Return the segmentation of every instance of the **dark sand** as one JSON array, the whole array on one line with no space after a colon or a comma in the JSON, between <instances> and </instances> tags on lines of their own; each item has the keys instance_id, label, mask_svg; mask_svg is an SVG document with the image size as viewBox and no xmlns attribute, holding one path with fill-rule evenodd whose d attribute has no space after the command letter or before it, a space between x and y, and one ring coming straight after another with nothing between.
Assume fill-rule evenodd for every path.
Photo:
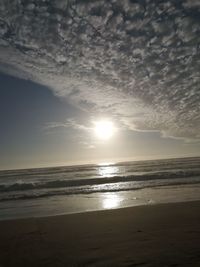
<instances>
[{"instance_id":1,"label":"dark sand","mask_svg":"<svg viewBox=\"0 0 200 267\"><path fill-rule=\"evenodd\" d=\"M163 267L170 266L193 266L200 267L200 202L187 202L189 203L166 204L128 208L106 211L100 211L87 213L41 218L23 219L0 222L0 266L25 266L29 267L34 266L123 266L155 267L159 266Z\"/></svg>"}]
</instances>

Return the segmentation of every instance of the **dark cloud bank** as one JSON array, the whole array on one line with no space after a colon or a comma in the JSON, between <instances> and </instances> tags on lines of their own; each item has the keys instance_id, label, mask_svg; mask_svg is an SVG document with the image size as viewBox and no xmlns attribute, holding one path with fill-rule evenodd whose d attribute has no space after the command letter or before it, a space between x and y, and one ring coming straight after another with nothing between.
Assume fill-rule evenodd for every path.
<instances>
[{"instance_id":1,"label":"dark cloud bank","mask_svg":"<svg viewBox=\"0 0 200 267\"><path fill-rule=\"evenodd\" d=\"M176 0L166 1L144 0L110 0L105 1L86 0L82 1L64 0L1 0L0 5L0 70L23 78L27 78L49 86L58 96L71 98L74 103L88 110L93 114L101 112L112 114L118 118L130 128L142 130L157 130L168 136L199 139L200 137L200 0Z\"/></svg>"}]
</instances>

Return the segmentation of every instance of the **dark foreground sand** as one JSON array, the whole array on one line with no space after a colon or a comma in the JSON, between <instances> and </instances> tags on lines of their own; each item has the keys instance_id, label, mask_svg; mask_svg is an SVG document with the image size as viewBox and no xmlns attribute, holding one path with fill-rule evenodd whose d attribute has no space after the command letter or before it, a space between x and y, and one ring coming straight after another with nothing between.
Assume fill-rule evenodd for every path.
<instances>
[{"instance_id":1,"label":"dark foreground sand","mask_svg":"<svg viewBox=\"0 0 200 267\"><path fill-rule=\"evenodd\" d=\"M154 267L159 266L163 267L168 266L195 266L200 267L200 202L187 202L189 203L167 204L137 207L106 211L102 211L79 214L40 218L14 220L0 222L0 266L25 266L29 267L34 266L125 266L134 266L145 267L150 266Z\"/></svg>"}]
</instances>

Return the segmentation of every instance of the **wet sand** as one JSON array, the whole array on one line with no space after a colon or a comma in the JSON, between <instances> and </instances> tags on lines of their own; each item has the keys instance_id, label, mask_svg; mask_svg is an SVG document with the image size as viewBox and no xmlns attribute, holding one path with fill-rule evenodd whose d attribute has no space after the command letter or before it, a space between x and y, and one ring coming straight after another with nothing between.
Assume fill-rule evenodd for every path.
<instances>
[{"instance_id":1,"label":"wet sand","mask_svg":"<svg viewBox=\"0 0 200 267\"><path fill-rule=\"evenodd\" d=\"M126 266L152 267L181 266L200 267L200 201L195 202L175 203L144 206L112 210L91 212L79 214L64 215L51 217L22 219L6 221L0 221L0 266L18 266L22 267L43 266Z\"/></svg>"}]
</instances>

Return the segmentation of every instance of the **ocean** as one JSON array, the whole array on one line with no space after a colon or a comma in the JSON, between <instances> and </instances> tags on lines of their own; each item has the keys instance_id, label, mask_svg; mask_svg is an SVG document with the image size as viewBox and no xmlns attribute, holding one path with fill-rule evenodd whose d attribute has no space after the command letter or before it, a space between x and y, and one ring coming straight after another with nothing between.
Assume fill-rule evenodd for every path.
<instances>
[{"instance_id":1,"label":"ocean","mask_svg":"<svg viewBox=\"0 0 200 267\"><path fill-rule=\"evenodd\" d=\"M112 164L90 165L58 167L31 169L0 171L0 220L28 217L47 216L62 214L117 208L132 206L183 201L200 200L200 158L188 158L126 162Z\"/></svg>"}]
</instances>

